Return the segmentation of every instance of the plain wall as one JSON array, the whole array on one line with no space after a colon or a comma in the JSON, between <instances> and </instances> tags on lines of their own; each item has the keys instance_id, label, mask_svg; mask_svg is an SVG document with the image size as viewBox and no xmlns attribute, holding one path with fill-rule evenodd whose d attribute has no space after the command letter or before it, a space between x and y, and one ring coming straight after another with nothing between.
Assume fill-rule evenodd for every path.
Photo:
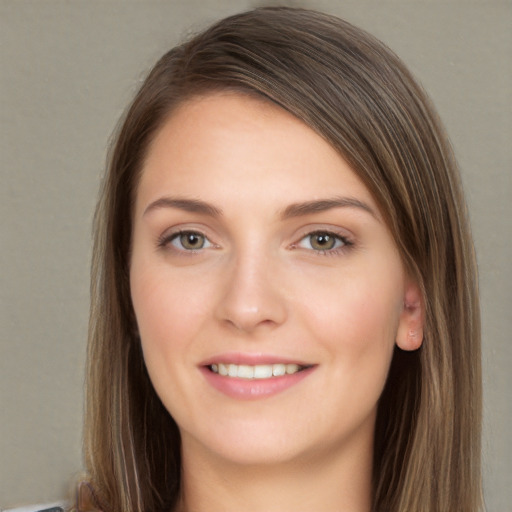
<instances>
[{"instance_id":1,"label":"plain wall","mask_svg":"<svg viewBox=\"0 0 512 512\"><path fill-rule=\"evenodd\" d=\"M222 16L264 3L236 0L120 1L0 0L0 159L1 181L0 216L2 220L0 262L0 508L64 498L81 467L81 437L83 374L88 311L88 278L91 240L90 229L95 199L109 138L122 111L157 57L185 36ZM410 67L433 98L451 136L461 167L472 220L479 262L483 320L483 351L485 398L484 439L485 495L489 511L506 512L512 503L511 392L512 344L511 200L512 186L512 4L508 1L399 1L321 1L285 2L334 13L370 31L394 49Z\"/></svg>"}]
</instances>

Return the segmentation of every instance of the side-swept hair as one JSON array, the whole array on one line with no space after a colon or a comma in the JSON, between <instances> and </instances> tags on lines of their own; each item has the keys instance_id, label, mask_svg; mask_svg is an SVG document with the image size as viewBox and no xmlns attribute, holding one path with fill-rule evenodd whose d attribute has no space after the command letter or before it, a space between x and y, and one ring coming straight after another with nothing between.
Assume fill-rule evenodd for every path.
<instances>
[{"instance_id":1,"label":"side-swept hair","mask_svg":"<svg viewBox=\"0 0 512 512\"><path fill-rule=\"evenodd\" d=\"M86 403L85 457L91 483L104 512L153 512L173 509L180 489L180 443L178 427L155 394L144 365L130 296L129 265L134 197L146 152L156 133L180 102L218 90L232 90L262 98L292 113L327 140L351 166L375 198L398 247L406 269L420 284L425 306L425 336L421 349L408 353L396 348L385 388L379 402L375 436L372 504L375 512L478 511L481 507L480 442L481 404L480 327L475 261L468 219L457 167L448 139L427 96L402 63L389 49L369 34L335 17L301 9L263 8L226 18L163 56L153 68L124 117L112 150L95 217Z\"/></svg>"}]
</instances>

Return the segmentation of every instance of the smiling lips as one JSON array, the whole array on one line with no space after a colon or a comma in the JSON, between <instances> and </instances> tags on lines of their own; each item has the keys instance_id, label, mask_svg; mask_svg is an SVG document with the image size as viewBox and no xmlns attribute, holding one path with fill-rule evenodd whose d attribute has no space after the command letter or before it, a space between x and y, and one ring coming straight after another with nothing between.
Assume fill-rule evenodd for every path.
<instances>
[{"instance_id":1,"label":"smiling lips","mask_svg":"<svg viewBox=\"0 0 512 512\"><path fill-rule=\"evenodd\" d=\"M235 399L250 400L265 398L275 395L292 387L297 384L313 372L317 365L302 364L297 362L275 361L264 360L264 357L239 356L220 357L214 361L210 361L200 367L205 379L213 388L227 396Z\"/></svg>"},{"instance_id":2,"label":"smiling lips","mask_svg":"<svg viewBox=\"0 0 512 512\"><path fill-rule=\"evenodd\" d=\"M292 375L308 367L292 363L288 364L279 363L275 364L256 365L234 364L221 363L208 366L212 372L225 377L236 377L244 379L267 379L273 377L280 377L286 375Z\"/></svg>"}]
</instances>

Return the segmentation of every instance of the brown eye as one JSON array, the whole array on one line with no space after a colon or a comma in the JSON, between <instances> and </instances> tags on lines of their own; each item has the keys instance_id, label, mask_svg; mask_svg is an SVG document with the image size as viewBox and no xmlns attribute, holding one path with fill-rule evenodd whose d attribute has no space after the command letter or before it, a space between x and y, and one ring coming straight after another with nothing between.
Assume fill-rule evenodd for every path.
<instances>
[{"instance_id":1,"label":"brown eye","mask_svg":"<svg viewBox=\"0 0 512 512\"><path fill-rule=\"evenodd\" d=\"M336 239L332 235L325 233L319 233L311 235L310 239L311 247L316 250L328 250L333 249L336 243Z\"/></svg>"},{"instance_id":2,"label":"brown eye","mask_svg":"<svg viewBox=\"0 0 512 512\"><path fill-rule=\"evenodd\" d=\"M350 245L344 237L330 232L319 231L311 233L306 236L299 242L298 246L305 249L310 249L314 251L321 252L332 251L336 249L341 248L346 245Z\"/></svg>"},{"instance_id":3,"label":"brown eye","mask_svg":"<svg viewBox=\"0 0 512 512\"><path fill-rule=\"evenodd\" d=\"M185 231L175 234L170 241L171 245L175 247L176 249L188 251L200 250L210 246L211 245L207 238L202 234L197 232L189 231Z\"/></svg>"}]
</instances>

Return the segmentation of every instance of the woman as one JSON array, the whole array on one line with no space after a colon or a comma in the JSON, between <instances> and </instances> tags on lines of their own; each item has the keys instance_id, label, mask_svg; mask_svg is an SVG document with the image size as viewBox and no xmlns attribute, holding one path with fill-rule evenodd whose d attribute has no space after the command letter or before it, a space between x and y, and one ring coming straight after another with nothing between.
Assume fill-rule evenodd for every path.
<instances>
[{"instance_id":1,"label":"woman","mask_svg":"<svg viewBox=\"0 0 512 512\"><path fill-rule=\"evenodd\" d=\"M78 509L99 508L105 511L198 510L312 510L389 511L480 510L480 417L481 411L479 317L474 255L457 168L447 139L426 96L394 54L368 34L334 17L299 9L265 8L227 18L162 57L152 70L126 114L115 143L96 214L92 285L85 446L89 483L80 488Z\"/></svg>"}]
</instances>

